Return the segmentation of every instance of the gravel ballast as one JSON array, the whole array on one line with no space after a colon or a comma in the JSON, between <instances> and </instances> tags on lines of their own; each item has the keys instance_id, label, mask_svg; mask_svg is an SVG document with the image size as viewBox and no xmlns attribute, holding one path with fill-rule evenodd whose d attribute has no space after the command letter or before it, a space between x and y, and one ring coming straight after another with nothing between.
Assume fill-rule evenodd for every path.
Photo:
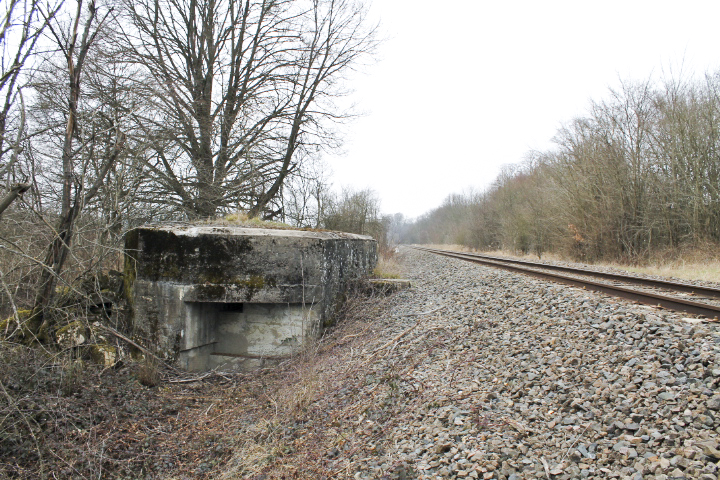
<instances>
[{"instance_id":1,"label":"gravel ballast","mask_svg":"<svg viewBox=\"0 0 720 480\"><path fill-rule=\"evenodd\" d=\"M405 248L399 254L414 287L400 294L383 326L385 340L363 350L365 380L353 395L374 399L374 404L352 419L351 429L342 421L337 430L360 444L364 436L369 446L361 456L356 449L341 447L330 454L338 471L354 472L354 478L471 478L496 479L549 478L617 478L640 479L697 478L718 479L720 396L716 389L720 375L720 335L716 324L576 289Z\"/></svg>"}]
</instances>

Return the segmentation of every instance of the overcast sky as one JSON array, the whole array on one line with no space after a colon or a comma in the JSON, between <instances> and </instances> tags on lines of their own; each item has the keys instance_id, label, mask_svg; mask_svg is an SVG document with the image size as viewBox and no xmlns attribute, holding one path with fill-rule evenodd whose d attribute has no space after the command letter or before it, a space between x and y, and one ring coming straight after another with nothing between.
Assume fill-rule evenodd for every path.
<instances>
[{"instance_id":1,"label":"overcast sky","mask_svg":"<svg viewBox=\"0 0 720 480\"><path fill-rule=\"evenodd\" d=\"M529 150L550 150L552 139L560 125L586 113L591 100L606 99L609 87L618 87L620 80L641 80L681 74L691 77L720 69L720 1L653 1L641 0L567 1L399 0L373 0L369 17L380 22L381 35L386 39L380 47L377 61L349 80L354 103L365 115L346 126L344 154L324 158L334 174L330 177L335 187L372 188L380 195L383 213L400 213L413 218L440 205L450 193L486 188L494 179L502 165L521 162Z\"/></svg>"}]
</instances>

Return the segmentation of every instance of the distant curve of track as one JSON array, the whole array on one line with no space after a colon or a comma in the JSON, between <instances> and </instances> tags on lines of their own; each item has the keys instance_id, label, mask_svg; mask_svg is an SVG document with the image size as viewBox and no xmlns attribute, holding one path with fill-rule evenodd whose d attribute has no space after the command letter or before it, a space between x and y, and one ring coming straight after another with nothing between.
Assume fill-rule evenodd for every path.
<instances>
[{"instance_id":1,"label":"distant curve of track","mask_svg":"<svg viewBox=\"0 0 720 480\"><path fill-rule=\"evenodd\" d=\"M602 272L575 267L570 267L497 257L474 253L464 253L410 245L410 248L464 260L484 265L534 276L540 278L624 298L641 303L689 313L717 320L720 316L720 305L693 301L673 296L585 279L577 276L588 276L610 281L638 285L648 288L667 290L674 292L683 292L720 300L720 289L709 287L692 285L664 280L655 280L627 275Z\"/></svg>"}]
</instances>

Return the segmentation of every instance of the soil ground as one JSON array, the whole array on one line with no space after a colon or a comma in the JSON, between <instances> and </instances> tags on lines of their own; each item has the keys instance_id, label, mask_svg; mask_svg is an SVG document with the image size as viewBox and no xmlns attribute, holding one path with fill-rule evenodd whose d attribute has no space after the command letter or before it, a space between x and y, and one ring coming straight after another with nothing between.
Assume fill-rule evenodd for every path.
<instances>
[{"instance_id":1,"label":"soil ground","mask_svg":"<svg viewBox=\"0 0 720 480\"><path fill-rule=\"evenodd\" d=\"M225 373L191 376L165 371L156 386L144 386L140 381L147 374L139 364L124 364L108 369L78 361L72 362L39 350L6 343L0 346L0 462L0 478L92 479L103 478L192 479L215 478L331 478L333 473L324 465L330 461L325 435L334 420L311 406L314 400L332 390L335 380L347 382L348 378L364 382L357 374L358 364L336 362L336 353L358 336L367 341L375 336L370 319L384 315L394 298L356 293L346 305L336 326L319 341L294 358L280 365L251 374ZM315 422L311 432L305 426L311 417ZM333 376L326 372L341 367Z\"/></svg>"}]
</instances>

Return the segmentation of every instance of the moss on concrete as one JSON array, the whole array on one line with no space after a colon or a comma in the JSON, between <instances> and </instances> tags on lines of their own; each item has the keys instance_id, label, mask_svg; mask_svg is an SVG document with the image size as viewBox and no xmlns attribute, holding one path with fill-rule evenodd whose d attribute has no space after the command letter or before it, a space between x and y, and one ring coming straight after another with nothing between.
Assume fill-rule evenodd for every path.
<instances>
[{"instance_id":1,"label":"moss on concrete","mask_svg":"<svg viewBox=\"0 0 720 480\"><path fill-rule=\"evenodd\" d=\"M118 356L117 348L112 345L101 343L100 344L90 345L88 351L91 359L95 363L110 367L117 364Z\"/></svg>"},{"instance_id":2,"label":"moss on concrete","mask_svg":"<svg viewBox=\"0 0 720 480\"><path fill-rule=\"evenodd\" d=\"M228 278L220 276L216 276L207 274L200 277L202 284L195 287L196 294L199 301L221 301L225 299L228 292L228 287L237 287L245 291L246 301L250 301L257 292L265 288L273 288L277 286L277 282L274 277L267 275L252 274L246 277L234 277Z\"/></svg>"},{"instance_id":3,"label":"moss on concrete","mask_svg":"<svg viewBox=\"0 0 720 480\"><path fill-rule=\"evenodd\" d=\"M34 335L40 327L41 321L39 315L33 315L33 310L25 309L21 309L17 311L17 316L11 315L0 322L0 336L7 338L16 337L22 340L34 338Z\"/></svg>"},{"instance_id":4,"label":"moss on concrete","mask_svg":"<svg viewBox=\"0 0 720 480\"><path fill-rule=\"evenodd\" d=\"M56 338L59 345L66 348L75 347L83 344L87 341L89 337L86 326L80 321L76 320L58 329L56 333Z\"/></svg>"},{"instance_id":5,"label":"moss on concrete","mask_svg":"<svg viewBox=\"0 0 720 480\"><path fill-rule=\"evenodd\" d=\"M246 301L251 300L255 293L265 287L266 284L265 277L261 275L253 275L246 280L236 283L247 289L246 292Z\"/></svg>"},{"instance_id":6,"label":"moss on concrete","mask_svg":"<svg viewBox=\"0 0 720 480\"><path fill-rule=\"evenodd\" d=\"M153 281L168 281L188 283L233 283L229 280L237 271L238 264L244 265L243 258L253 250L252 242L248 238L219 235L215 236L204 235L200 236L177 235L171 231L156 229L143 229L138 235L138 245L142 244L136 277Z\"/></svg>"},{"instance_id":7,"label":"moss on concrete","mask_svg":"<svg viewBox=\"0 0 720 480\"><path fill-rule=\"evenodd\" d=\"M220 300L224 299L226 294L226 290L225 286L221 285L213 284L209 284L205 285L198 285L196 288L198 299L203 301Z\"/></svg>"}]
</instances>

